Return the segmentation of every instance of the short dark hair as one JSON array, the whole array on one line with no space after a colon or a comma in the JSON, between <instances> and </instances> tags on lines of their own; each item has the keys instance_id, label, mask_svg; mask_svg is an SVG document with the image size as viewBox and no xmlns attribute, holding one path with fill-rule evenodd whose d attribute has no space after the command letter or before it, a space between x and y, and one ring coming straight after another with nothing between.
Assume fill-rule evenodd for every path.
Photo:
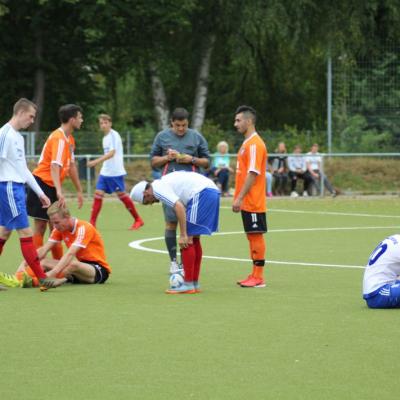
<instances>
[{"instance_id":1,"label":"short dark hair","mask_svg":"<svg viewBox=\"0 0 400 400\"><path fill-rule=\"evenodd\" d=\"M36 110L37 110L37 105L31 101L25 98L21 98L14 104L13 109L13 115L17 115L20 111L28 111L31 107Z\"/></svg>"},{"instance_id":2,"label":"short dark hair","mask_svg":"<svg viewBox=\"0 0 400 400\"><path fill-rule=\"evenodd\" d=\"M189 112L184 108L177 108L172 112L171 116L171 120L173 121L178 120L178 121L187 120L189 119Z\"/></svg>"},{"instance_id":3,"label":"short dark hair","mask_svg":"<svg viewBox=\"0 0 400 400\"><path fill-rule=\"evenodd\" d=\"M243 113L246 118L251 118L254 124L256 123L256 111L251 107L246 105L242 105L238 107L235 113L235 115L240 114L238 113Z\"/></svg>"},{"instance_id":4,"label":"short dark hair","mask_svg":"<svg viewBox=\"0 0 400 400\"><path fill-rule=\"evenodd\" d=\"M61 123L67 123L71 117L72 118L73 118L77 116L78 112L82 113L82 109L80 106L73 104L68 104L60 107L58 113Z\"/></svg>"}]
</instances>

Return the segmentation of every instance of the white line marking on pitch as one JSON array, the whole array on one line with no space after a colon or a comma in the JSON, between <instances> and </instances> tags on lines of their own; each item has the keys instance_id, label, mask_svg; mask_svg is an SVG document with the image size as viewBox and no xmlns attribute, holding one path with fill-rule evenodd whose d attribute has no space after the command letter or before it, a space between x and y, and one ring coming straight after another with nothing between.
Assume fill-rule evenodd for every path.
<instances>
[{"instance_id":1,"label":"white line marking on pitch","mask_svg":"<svg viewBox=\"0 0 400 400\"><path fill-rule=\"evenodd\" d=\"M302 231L333 231L340 230L385 229L400 228L397 226L380 226L378 227L347 227L325 228L316 228L282 229L272 230L267 233L295 232ZM266 260L267 264L295 265L300 266L336 267L337 268L354 268L363 269L365 266L346 265L336 264L314 263L297 262ZM145 247L141 244L165 239L162 237L153 237L155 238L140 239L129 243L130 247L138 250L162 254L169 254L166 250L153 249ZM229 261L250 262L250 259L245 259L229 257L209 256L204 255L203 258L223 260ZM224 235L243 234L243 231L238 231L236 232L222 232L216 233L213 235Z\"/></svg>"}]
</instances>

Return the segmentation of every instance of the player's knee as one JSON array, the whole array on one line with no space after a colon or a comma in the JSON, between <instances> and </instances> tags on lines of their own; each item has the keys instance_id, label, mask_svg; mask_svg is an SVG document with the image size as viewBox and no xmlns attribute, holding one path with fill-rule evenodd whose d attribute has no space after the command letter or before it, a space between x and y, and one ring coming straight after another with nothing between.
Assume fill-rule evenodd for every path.
<instances>
[{"instance_id":1,"label":"player's knee","mask_svg":"<svg viewBox=\"0 0 400 400\"><path fill-rule=\"evenodd\" d=\"M34 233L37 234L44 235L46 231L47 223L47 221L41 220L35 220L34 227Z\"/></svg>"}]
</instances>

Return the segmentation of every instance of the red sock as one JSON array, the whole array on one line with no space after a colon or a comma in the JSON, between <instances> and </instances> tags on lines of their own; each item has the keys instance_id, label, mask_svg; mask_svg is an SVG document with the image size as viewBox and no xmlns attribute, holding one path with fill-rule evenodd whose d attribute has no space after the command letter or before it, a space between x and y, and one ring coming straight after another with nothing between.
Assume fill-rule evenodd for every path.
<instances>
[{"instance_id":1,"label":"red sock","mask_svg":"<svg viewBox=\"0 0 400 400\"><path fill-rule=\"evenodd\" d=\"M118 195L118 197L124 204L127 209L134 218L135 220L140 219L140 218L139 214L138 214L134 204L130 197L125 193Z\"/></svg>"},{"instance_id":2,"label":"red sock","mask_svg":"<svg viewBox=\"0 0 400 400\"><path fill-rule=\"evenodd\" d=\"M43 279L47 277L41 266L39 260L37 252L33 243L32 237L27 237L25 238L20 238L20 244L23 256L25 260L34 272L38 279Z\"/></svg>"},{"instance_id":3,"label":"red sock","mask_svg":"<svg viewBox=\"0 0 400 400\"><path fill-rule=\"evenodd\" d=\"M3 248L6 242L6 240L1 238L0 239L0 255L1 255Z\"/></svg>"},{"instance_id":4,"label":"red sock","mask_svg":"<svg viewBox=\"0 0 400 400\"><path fill-rule=\"evenodd\" d=\"M92 210L90 219L90 223L94 226L96 225L96 221L102 207L103 197L103 195L95 194L94 199L92 206Z\"/></svg>"},{"instance_id":5,"label":"red sock","mask_svg":"<svg viewBox=\"0 0 400 400\"><path fill-rule=\"evenodd\" d=\"M201 267L202 255L202 248L200 240L200 238L193 238L193 243L195 250L195 257L194 268L193 279L194 281L198 281Z\"/></svg>"},{"instance_id":6,"label":"red sock","mask_svg":"<svg viewBox=\"0 0 400 400\"><path fill-rule=\"evenodd\" d=\"M195 259L196 254L195 252L195 248L193 244L192 244L187 247L188 248L181 249L181 257L183 265L184 273L184 281L187 282L193 282L194 276L193 278L194 273Z\"/></svg>"},{"instance_id":7,"label":"red sock","mask_svg":"<svg viewBox=\"0 0 400 400\"><path fill-rule=\"evenodd\" d=\"M56 243L52 248L51 250L53 258L53 259L58 260L62 258L63 254L63 248L61 243Z\"/></svg>"}]
</instances>

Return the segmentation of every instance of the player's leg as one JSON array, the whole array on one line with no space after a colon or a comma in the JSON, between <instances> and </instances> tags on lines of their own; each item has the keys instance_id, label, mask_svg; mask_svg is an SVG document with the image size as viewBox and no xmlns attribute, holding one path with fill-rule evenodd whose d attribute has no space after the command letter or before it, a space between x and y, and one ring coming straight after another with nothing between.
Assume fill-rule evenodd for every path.
<instances>
[{"instance_id":1,"label":"player's leg","mask_svg":"<svg viewBox=\"0 0 400 400\"><path fill-rule=\"evenodd\" d=\"M100 179L99 180L97 184L94 196L92 207L90 219L90 223L94 226L96 226L96 224L97 218L101 210L103 202L104 194L104 190L98 188L99 183Z\"/></svg>"},{"instance_id":2,"label":"player's leg","mask_svg":"<svg viewBox=\"0 0 400 400\"><path fill-rule=\"evenodd\" d=\"M203 251L202 253L202 248L200 238L200 236L196 236L194 237L193 238L193 243L195 251L194 273L193 274L193 282L196 292L200 291L199 279L201 267L202 257Z\"/></svg>"},{"instance_id":3,"label":"player's leg","mask_svg":"<svg viewBox=\"0 0 400 400\"><path fill-rule=\"evenodd\" d=\"M134 218L134 222L130 228L132 230L136 230L140 228L140 227L144 225L144 222L138 213L134 204L132 200L129 196L125 191L116 191L117 195L119 199L125 206L125 207L128 211L133 217Z\"/></svg>"},{"instance_id":4,"label":"player's leg","mask_svg":"<svg viewBox=\"0 0 400 400\"><path fill-rule=\"evenodd\" d=\"M69 279L74 283L81 283L88 284L103 283L107 280L109 275L106 269L100 265L95 263L83 262L77 260L73 260L63 271L64 276Z\"/></svg>"},{"instance_id":5,"label":"player's leg","mask_svg":"<svg viewBox=\"0 0 400 400\"><path fill-rule=\"evenodd\" d=\"M0 226L0 255L1 255L5 244L9 237L10 237L11 231L6 229L5 226L1 225Z\"/></svg>"},{"instance_id":6,"label":"player's leg","mask_svg":"<svg viewBox=\"0 0 400 400\"><path fill-rule=\"evenodd\" d=\"M367 304L369 308L400 308L400 281L398 280L391 284L387 284L381 287L376 295L369 298L365 299Z\"/></svg>"},{"instance_id":7,"label":"player's leg","mask_svg":"<svg viewBox=\"0 0 400 400\"><path fill-rule=\"evenodd\" d=\"M163 204L163 210L165 222L165 237L164 235L165 242L170 259L170 274L180 271L181 267L177 261L177 241L176 236L177 222L177 218L174 209Z\"/></svg>"}]
</instances>

